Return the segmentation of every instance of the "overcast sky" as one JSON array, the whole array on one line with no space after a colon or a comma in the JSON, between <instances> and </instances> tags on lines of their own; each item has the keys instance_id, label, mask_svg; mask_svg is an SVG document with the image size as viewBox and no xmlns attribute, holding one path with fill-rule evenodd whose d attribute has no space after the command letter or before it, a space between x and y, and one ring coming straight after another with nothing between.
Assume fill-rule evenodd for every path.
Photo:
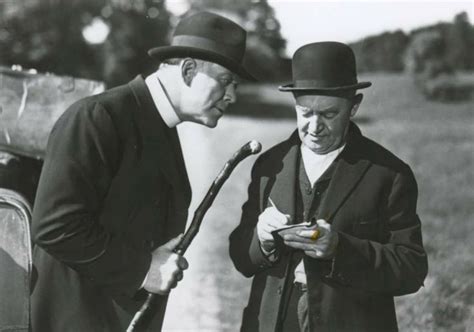
<instances>
[{"instance_id":1,"label":"overcast sky","mask_svg":"<svg viewBox=\"0 0 474 332\"><path fill-rule=\"evenodd\" d=\"M280 22L282 35L287 41L287 52L290 57L297 48L307 43L326 40L335 40L345 42L352 42L369 35L373 35L386 31L393 31L400 29L407 32L414 28L435 23L441 21L452 21L455 15L462 11L466 11L472 24L474 15L474 1L425 1L385 0L369 1L351 0L337 1L293 0L267 0L275 10L277 18Z\"/></svg>"}]
</instances>

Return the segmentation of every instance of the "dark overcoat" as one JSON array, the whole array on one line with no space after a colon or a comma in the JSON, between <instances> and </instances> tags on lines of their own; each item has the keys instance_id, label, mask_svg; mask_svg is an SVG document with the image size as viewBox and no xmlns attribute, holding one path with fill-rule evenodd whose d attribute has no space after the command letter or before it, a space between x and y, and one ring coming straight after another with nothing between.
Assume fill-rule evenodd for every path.
<instances>
[{"instance_id":1,"label":"dark overcoat","mask_svg":"<svg viewBox=\"0 0 474 332\"><path fill-rule=\"evenodd\" d=\"M32 326L34 332L77 331L124 331L135 312L144 301L144 291L139 291L150 264L152 250L184 231L191 194L176 129L169 129L162 120L143 79L138 77L130 83L82 100L71 106L58 121L50 136L33 213L32 231L35 244L33 260L35 269L32 297ZM163 297L150 330L160 331L167 298Z\"/></svg>"},{"instance_id":2,"label":"dark overcoat","mask_svg":"<svg viewBox=\"0 0 474 332\"><path fill-rule=\"evenodd\" d=\"M393 296L414 293L421 287L427 272L427 257L423 248L420 221L416 211L417 199L417 185L409 166L381 146L363 136L358 128L351 123L346 147L335 161L336 165L327 190L318 209L318 218L326 219L339 234L339 241L334 260L315 259L305 256L304 263L307 276L309 320L311 330L320 332L331 331L397 331L397 326ZM296 131L289 139L277 145L259 157L253 168L248 200L243 206L241 223L230 236L230 255L237 269L247 277L253 277L250 299L243 315L242 331L277 331L288 299L288 290L293 278L293 269L288 267L290 251L285 253L273 264L262 254L256 232L258 217L268 205L269 197L283 213L295 216L296 189L300 141Z\"/></svg>"}]
</instances>

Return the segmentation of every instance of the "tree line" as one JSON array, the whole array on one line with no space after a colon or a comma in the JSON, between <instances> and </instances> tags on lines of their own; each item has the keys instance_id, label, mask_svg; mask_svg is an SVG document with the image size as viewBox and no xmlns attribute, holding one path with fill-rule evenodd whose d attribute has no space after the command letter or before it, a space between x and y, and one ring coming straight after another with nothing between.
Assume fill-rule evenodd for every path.
<instances>
[{"instance_id":1,"label":"tree line","mask_svg":"<svg viewBox=\"0 0 474 332\"><path fill-rule=\"evenodd\" d=\"M67 75L104 81L109 88L128 81L138 74L148 74L156 68L156 63L148 57L147 50L153 47L169 44L171 33L180 18L168 11L164 0L32 0L28 1L0 2L0 65L10 66L16 64L43 72L50 72L61 75ZM222 14L232 19L246 28L248 32L248 50L244 62L258 79L275 79L275 72L285 48L285 42L280 33L280 25L274 14L273 8L264 0L244 0L240 1L222 0L200 0L190 1L182 0L188 4L188 10L182 15L188 15L198 11L209 10Z\"/></svg>"},{"instance_id":2,"label":"tree line","mask_svg":"<svg viewBox=\"0 0 474 332\"><path fill-rule=\"evenodd\" d=\"M108 87L124 83L140 73L146 75L157 67L145 52L152 47L169 44L171 32L180 19L168 11L164 0L31 0L27 1L0 2L0 65L19 64L26 68L34 68L41 72L49 72L104 81ZM474 69L474 58L471 53L474 48L474 30L466 12L457 14L453 21L420 28L407 33L400 30L368 37L351 44L356 54L359 72L400 72L405 70L414 73L436 76L440 73ZM281 36L279 23L272 8L266 0L182 0L189 5L185 15L202 10L211 10L231 18L248 30L248 51L244 60L246 66L262 81L285 81L291 79L291 63L284 55L286 42ZM93 29L103 33L103 40L87 40L87 30Z\"/></svg>"},{"instance_id":3,"label":"tree line","mask_svg":"<svg viewBox=\"0 0 474 332\"><path fill-rule=\"evenodd\" d=\"M471 53L474 48L474 29L470 22L466 12L461 12L455 16L453 22L437 24L416 29L407 34L400 30L393 32L386 32L378 35L365 38L351 45L356 54L359 71L368 72L382 71L391 72L398 72L406 70L415 73L424 71L427 66L435 66L432 70L449 71L474 71L474 58Z\"/></svg>"}]
</instances>

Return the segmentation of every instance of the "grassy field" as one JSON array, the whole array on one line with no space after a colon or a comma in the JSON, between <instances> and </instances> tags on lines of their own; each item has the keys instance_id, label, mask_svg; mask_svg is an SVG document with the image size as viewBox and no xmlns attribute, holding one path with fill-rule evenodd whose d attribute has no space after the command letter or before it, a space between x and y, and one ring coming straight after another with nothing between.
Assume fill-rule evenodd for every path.
<instances>
[{"instance_id":1,"label":"grassy field","mask_svg":"<svg viewBox=\"0 0 474 332\"><path fill-rule=\"evenodd\" d=\"M371 80L375 86L364 91L365 98L357 118L363 133L384 145L412 166L419 185L419 201L418 210L423 224L424 244L429 256L429 272L424 288L414 295L401 297L396 300L400 331L474 331L474 242L469 239L474 233L474 102L446 104L427 102L416 90L407 76L380 74L361 78ZM235 271L228 255L228 237L239 221L241 204L245 201L250 169L256 157L250 157L237 167L206 216L201 231L186 255L191 266L184 279L171 295L164 329L170 331L235 331L239 329L242 312L248 298L250 282ZM266 149L290 135L295 126L292 110L292 99L290 95L278 92L274 86L242 86L241 101L221 122L217 128L212 130L194 125L187 125L179 128L187 166L193 190L192 214L220 169L235 150L252 138L260 140Z\"/></svg>"}]
</instances>

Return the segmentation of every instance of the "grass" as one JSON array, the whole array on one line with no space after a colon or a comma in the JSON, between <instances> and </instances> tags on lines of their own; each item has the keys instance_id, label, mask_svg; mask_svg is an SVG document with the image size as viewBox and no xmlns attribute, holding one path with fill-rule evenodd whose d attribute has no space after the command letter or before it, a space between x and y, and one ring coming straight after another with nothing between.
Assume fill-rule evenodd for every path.
<instances>
[{"instance_id":1,"label":"grass","mask_svg":"<svg viewBox=\"0 0 474 332\"><path fill-rule=\"evenodd\" d=\"M412 88L410 81L403 77L380 77L380 83L385 82L391 89L376 91L379 100L390 100L391 109L384 110L381 106L376 110L367 108L370 117L377 118L379 123L367 126L364 131L382 143L400 156L412 166L419 185L419 199L418 210L423 223L424 244L429 256L429 274L424 288L414 295L397 298L397 308L400 327L401 331L467 331L474 326L474 286L472 280L474 269L473 255L474 247L469 235L474 233L474 191L472 187L474 182L474 104L470 102L455 104L446 104L426 102ZM393 93L395 87L397 92Z\"/></svg>"},{"instance_id":2,"label":"grass","mask_svg":"<svg viewBox=\"0 0 474 332\"><path fill-rule=\"evenodd\" d=\"M429 256L429 273L424 286L417 294L399 297L396 301L400 331L471 331L474 324L474 285L471 279L474 274L474 241L469 240L474 231L474 144L474 102L444 104L425 101L407 76L379 74L361 78L373 81L374 86L364 91L364 100L357 116L359 124L364 134L381 143L411 165L419 184L419 198L418 211L423 223L424 244ZM202 229L186 255L191 265L180 285L172 292L163 330L174 331L239 331L242 311L248 299L250 282L235 271L228 255L228 237L239 221L241 204L245 201L250 169L255 157L251 157L239 165L225 185L205 218ZM291 96L277 91L275 86L243 86L239 104L231 111L235 116L225 116L214 130L195 125L183 125L179 129L193 191L192 214L220 169L234 151L250 139L260 140L266 149L289 135L295 127Z\"/></svg>"}]
</instances>

